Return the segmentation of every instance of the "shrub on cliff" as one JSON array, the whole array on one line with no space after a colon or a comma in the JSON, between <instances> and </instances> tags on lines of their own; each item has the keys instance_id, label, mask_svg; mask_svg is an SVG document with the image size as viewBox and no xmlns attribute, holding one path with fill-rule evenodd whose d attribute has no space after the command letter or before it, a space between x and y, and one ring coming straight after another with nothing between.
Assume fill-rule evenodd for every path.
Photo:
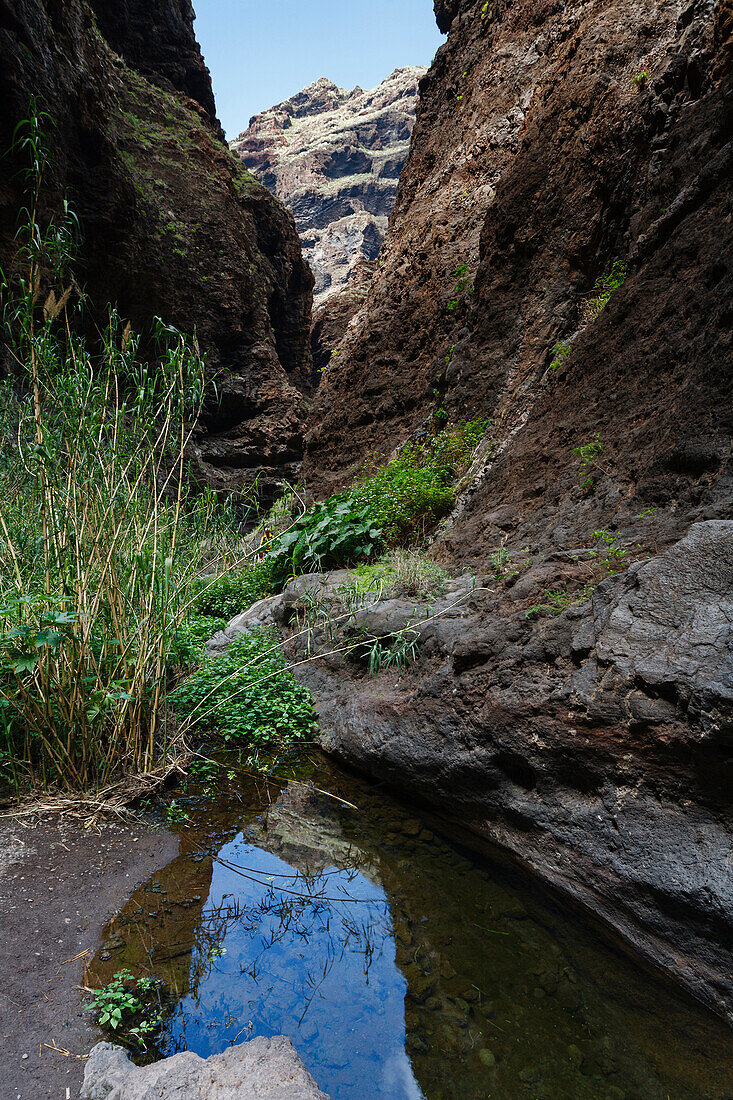
<instances>
[{"instance_id":1,"label":"shrub on cliff","mask_svg":"<svg viewBox=\"0 0 733 1100\"><path fill-rule=\"evenodd\" d=\"M305 511L277 541L270 553L275 584L284 584L290 576L351 564L370 557L378 550L417 542L449 511L455 500L455 483L469 465L475 449L486 431L487 421L463 421L452 431L444 431L407 445L395 459L386 462L375 459L362 470L349 493L336 496Z\"/></svg>"},{"instance_id":2,"label":"shrub on cliff","mask_svg":"<svg viewBox=\"0 0 733 1100\"><path fill-rule=\"evenodd\" d=\"M476 446L483 437L487 424L486 420L464 421L451 431L446 430L406 446L395 459L385 463L373 462L364 468L352 489L352 499L368 508L375 522L382 530L384 544L390 546L410 544L423 537L452 506L455 499L455 482L468 466Z\"/></svg>"}]
</instances>

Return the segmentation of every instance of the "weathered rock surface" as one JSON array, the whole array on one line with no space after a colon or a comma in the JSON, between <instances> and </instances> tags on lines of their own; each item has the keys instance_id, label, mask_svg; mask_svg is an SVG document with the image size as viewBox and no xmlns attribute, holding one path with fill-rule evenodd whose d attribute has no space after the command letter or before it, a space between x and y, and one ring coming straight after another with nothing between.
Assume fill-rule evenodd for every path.
<instances>
[{"instance_id":1,"label":"weathered rock surface","mask_svg":"<svg viewBox=\"0 0 733 1100\"><path fill-rule=\"evenodd\" d=\"M527 612L550 586L582 590L597 567L581 559L519 556L499 575L455 580L433 601L389 597L345 615L338 602L344 574L303 577L232 625L219 645L255 623L272 622L289 632L286 649L294 660L320 651L322 659L294 669L314 693L324 748L350 765L435 808L496 845L600 919L654 965L672 975L705 1004L733 1022L733 877L729 868L733 832L733 521L698 523L672 548L599 583L591 600L572 604L558 617L527 618ZM374 678L367 674L368 651L376 643L392 646L401 630L420 645L421 662ZM303 589L317 590L320 605L331 599L336 623L303 625Z\"/></svg>"},{"instance_id":2,"label":"weathered rock surface","mask_svg":"<svg viewBox=\"0 0 733 1100\"><path fill-rule=\"evenodd\" d=\"M230 145L252 172L293 211L306 257L315 275L315 299L317 304L348 282L358 260L373 261L379 252L396 195L399 175L407 155L415 116L419 80L427 70L415 67L396 70L375 89L345 91L323 77L290 99L252 118L249 127Z\"/></svg>"},{"instance_id":3,"label":"weathered rock surface","mask_svg":"<svg viewBox=\"0 0 733 1100\"><path fill-rule=\"evenodd\" d=\"M216 121L216 110L210 74L204 62L194 31L195 13L190 0L171 0L157 5L154 15L145 0L117 0L113 5L103 0L90 0L100 31L113 50L121 55L128 64L154 83L183 93L200 104L212 120Z\"/></svg>"},{"instance_id":4,"label":"weathered rock surface","mask_svg":"<svg viewBox=\"0 0 733 1100\"><path fill-rule=\"evenodd\" d=\"M121 316L146 332L155 315L197 336L212 372L219 372L219 398L209 409L199 456L202 477L221 489L252 484L259 473L264 496L272 493L279 478L297 473L302 451L303 391L310 384L309 336L312 278L304 262L292 217L232 156L216 134L210 83L193 34L188 0L171 0L152 6L130 1L121 5L97 5L100 26L108 32L115 53L97 28L92 7L83 0L0 0L0 149L6 155L0 181L0 267L12 271L18 210L23 204L22 152L9 153L17 121L27 117L31 93L48 115L52 159L44 178L40 216L45 221L67 196L80 221L82 239L77 276L89 295L88 323L102 325L108 302L117 303Z\"/></svg>"},{"instance_id":5,"label":"weathered rock surface","mask_svg":"<svg viewBox=\"0 0 733 1100\"><path fill-rule=\"evenodd\" d=\"M456 572L467 565L494 579L453 642L449 623L437 631L421 671L375 685L356 665L330 658L303 671L317 696L326 747L359 768L431 803L505 849L603 920L717 1011L733 1019L733 901L729 860L733 827L733 730L731 724L731 514L733 507L733 216L730 203L733 174L733 22L730 3L627 0L570 5L549 0L435 0L437 18L449 37L422 83L416 128L377 272L328 364L314 404L304 467L309 486L321 497L346 484L375 448L386 454L431 426L438 406L454 421L479 415L492 421L451 516L436 536L433 552ZM600 584L589 549L604 529L620 541L633 568ZM581 590L598 583L592 600L533 623L528 608ZM591 308L597 281L613 269L627 273L602 310ZM499 546L517 566L517 577L497 566ZM596 441L595 455L585 466L578 449Z\"/></svg>"},{"instance_id":6,"label":"weathered rock surface","mask_svg":"<svg viewBox=\"0 0 733 1100\"><path fill-rule=\"evenodd\" d=\"M81 1100L167 1100L174 1097L184 1097L188 1100L293 1100L327 1100L303 1065L289 1039L280 1036L272 1038L258 1037L205 1060L191 1052L185 1052L143 1068L136 1067L122 1048L103 1042L93 1048L86 1066Z\"/></svg>"},{"instance_id":7,"label":"weathered rock surface","mask_svg":"<svg viewBox=\"0 0 733 1100\"><path fill-rule=\"evenodd\" d=\"M320 495L344 484L375 447L387 453L426 425L439 404L453 417L492 417L491 446L444 546L453 556L477 563L502 540L549 550L583 546L593 528L615 526L650 543L649 524L637 515L655 507L657 537L663 544L682 536L691 521L729 514L733 492L731 472L733 221L730 216L731 146L731 26L727 3L621 0L610 5L454 0L436 5L448 39L422 83L416 128L379 266L362 309L350 324L317 394L306 451L307 483ZM583 326L584 310L593 285L615 262L626 263L629 278L594 322ZM574 449L601 431L605 452L594 493L583 494ZM568 342L572 351L559 369L549 369L555 343ZM455 273L464 263L466 286Z\"/></svg>"}]
</instances>

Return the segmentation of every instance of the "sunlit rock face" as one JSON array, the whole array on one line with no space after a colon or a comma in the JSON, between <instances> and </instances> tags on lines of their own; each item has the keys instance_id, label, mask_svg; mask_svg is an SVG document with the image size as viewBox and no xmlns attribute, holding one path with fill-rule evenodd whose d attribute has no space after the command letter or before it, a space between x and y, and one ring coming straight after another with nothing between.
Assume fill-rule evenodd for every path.
<instances>
[{"instance_id":1,"label":"sunlit rock face","mask_svg":"<svg viewBox=\"0 0 733 1100\"><path fill-rule=\"evenodd\" d=\"M316 277L315 295L317 304L347 283L357 262L377 257L395 201L399 175L408 153L415 117L419 82L426 70L420 67L397 69L374 90L345 90L323 77L290 99L252 118L249 127L231 145L249 169L292 210L303 244L304 254Z\"/></svg>"}]
</instances>

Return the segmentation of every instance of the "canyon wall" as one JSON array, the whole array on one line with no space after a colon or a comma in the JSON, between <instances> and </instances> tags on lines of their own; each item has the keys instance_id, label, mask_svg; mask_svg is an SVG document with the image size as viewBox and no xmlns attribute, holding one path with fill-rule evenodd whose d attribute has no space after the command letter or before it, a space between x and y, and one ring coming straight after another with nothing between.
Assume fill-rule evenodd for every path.
<instances>
[{"instance_id":1,"label":"canyon wall","mask_svg":"<svg viewBox=\"0 0 733 1100\"><path fill-rule=\"evenodd\" d=\"M359 261L374 261L379 253L396 195L399 176L408 152L414 122L419 81L427 70L415 67L396 70L375 89L365 91L359 87L347 92L323 77L288 100L252 118L248 128L230 145L246 165L294 214L306 258L315 276L315 299L317 306L349 281Z\"/></svg>"},{"instance_id":2,"label":"canyon wall","mask_svg":"<svg viewBox=\"0 0 733 1100\"><path fill-rule=\"evenodd\" d=\"M353 659L324 658L302 673L316 695L324 746L351 764L445 812L535 871L719 1012L733 1020L733 898L728 856L733 842L733 526L733 407L732 6L729 0L570 0L438 0L436 14L448 37L423 81L415 131L378 269L322 380L313 409L304 465L309 486L321 498L345 485L375 448L387 454L436 423L436 414L491 421L451 516L436 534L431 548L453 573L471 567L476 590L426 629L420 664L374 682ZM387 601L360 625L387 640L433 609Z\"/></svg>"},{"instance_id":3,"label":"canyon wall","mask_svg":"<svg viewBox=\"0 0 733 1100\"><path fill-rule=\"evenodd\" d=\"M212 373L218 376L218 398L210 403L198 450L199 476L217 488L248 487L257 480L263 496L272 496L281 477L297 477L302 452L303 394L311 382L309 335L313 280L303 260L292 216L231 154L219 136L210 81L192 30L193 13L188 0L169 0L152 8L134 1L113 6L76 0L0 0L0 147L5 155L0 183L0 268L12 272L18 211L24 203L23 153L12 145L17 123L28 116L31 95L50 117L46 120L51 156L43 181L40 218L45 223L67 197L80 222L81 240L77 276L90 298L86 317L91 330L103 322L108 303L116 303L123 318L147 332L154 316L197 336Z\"/></svg>"}]
</instances>

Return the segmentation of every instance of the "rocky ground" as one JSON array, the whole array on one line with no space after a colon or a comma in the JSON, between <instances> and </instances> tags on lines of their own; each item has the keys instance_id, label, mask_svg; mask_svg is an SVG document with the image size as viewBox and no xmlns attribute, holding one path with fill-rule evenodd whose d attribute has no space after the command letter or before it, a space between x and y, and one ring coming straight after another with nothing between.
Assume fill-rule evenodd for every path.
<instances>
[{"instance_id":1,"label":"rocky ground","mask_svg":"<svg viewBox=\"0 0 733 1100\"><path fill-rule=\"evenodd\" d=\"M162 829L106 825L86 830L77 825L21 819L6 821L0 828L0 1047L2 1051L3 1095L10 1100L59 1100L78 1096L84 1072L84 1058L101 1035L82 1006L79 988L83 981L84 964L93 954L106 921L119 909L137 885L175 856L179 839Z\"/></svg>"},{"instance_id":2,"label":"rocky ground","mask_svg":"<svg viewBox=\"0 0 733 1100\"><path fill-rule=\"evenodd\" d=\"M348 283L359 260L375 261L382 243L396 195L399 176L408 153L415 116L419 81L427 70L417 67L397 69L375 89L345 91L323 77L290 99L252 118L248 128L230 145L244 163L293 213L302 240L304 255L315 276L315 305Z\"/></svg>"},{"instance_id":3,"label":"rocky ground","mask_svg":"<svg viewBox=\"0 0 733 1100\"><path fill-rule=\"evenodd\" d=\"M617 575L607 575L588 554L506 557L488 574L451 580L434 599L374 593L357 608L344 595L345 572L302 578L231 623L210 645L214 652L250 625L274 623L289 631L292 660L310 659L294 671L314 692L323 748L348 764L437 809L501 848L614 930L621 939L714 1010L733 1022L733 897L729 864L733 835L728 807L731 787L730 734L733 727L733 523L711 522L694 525L685 538L663 554L642 559ZM366 665L375 647L385 652L405 638L416 647L405 669L369 676ZM312 588L331 609L321 620L308 620L303 588ZM563 610L545 602L562 585L576 594Z\"/></svg>"}]
</instances>

